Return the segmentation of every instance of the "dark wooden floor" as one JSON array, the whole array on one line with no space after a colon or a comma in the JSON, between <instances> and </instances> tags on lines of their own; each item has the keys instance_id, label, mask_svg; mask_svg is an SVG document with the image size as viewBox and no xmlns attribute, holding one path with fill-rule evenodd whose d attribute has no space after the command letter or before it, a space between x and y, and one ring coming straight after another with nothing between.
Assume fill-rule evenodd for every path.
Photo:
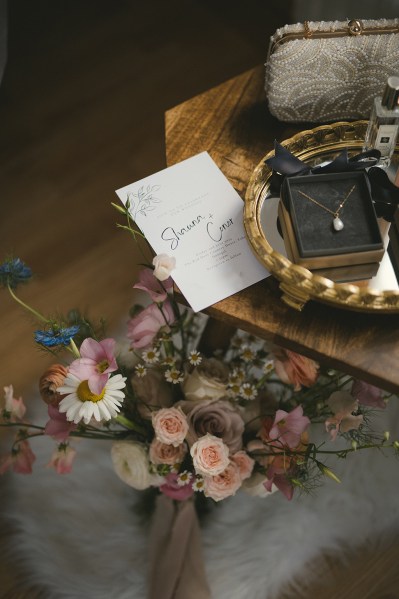
<instances>
[{"instance_id":1,"label":"dark wooden floor","mask_svg":"<svg viewBox=\"0 0 399 599\"><path fill-rule=\"evenodd\" d=\"M220 0L154 0L148 4L131 0L13 0L9 2L9 57L0 93L0 259L11 252L25 260L37 274L34 281L20 292L23 299L47 314L64 312L76 306L88 311L93 318L107 317L111 330L125 320L137 267L137 253L131 240L116 228L117 215L109 204L115 200L114 190L165 167L163 114L165 110L265 60L269 37L275 28L289 22L289 2L250 0L243 2ZM313 587L300 596L321 599L379 599L398 596L399 581L394 575L399 552L395 542L388 550L370 554L363 550L352 558L351 569L343 569L335 558L322 567L326 577L329 571L333 582L326 588ZM17 394L34 399L33 387L47 360L33 348L32 334L35 324L2 292L0 296L0 386L13 384ZM17 590L18 573L0 559L0 597L11 599L45 597L41 590L36 593L20 578L23 590ZM377 585L371 585L365 574L371 564ZM3 522L0 540L5 545L10 532Z\"/></svg>"}]
</instances>

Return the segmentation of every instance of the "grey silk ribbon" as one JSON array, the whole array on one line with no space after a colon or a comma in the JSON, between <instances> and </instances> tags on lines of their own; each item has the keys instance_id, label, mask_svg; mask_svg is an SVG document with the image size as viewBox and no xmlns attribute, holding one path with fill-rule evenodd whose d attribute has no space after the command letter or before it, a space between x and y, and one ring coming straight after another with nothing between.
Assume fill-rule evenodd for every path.
<instances>
[{"instance_id":1,"label":"grey silk ribbon","mask_svg":"<svg viewBox=\"0 0 399 599\"><path fill-rule=\"evenodd\" d=\"M150 538L150 562L149 599L211 599L210 590L206 579L201 544L201 535L196 511L192 500L180 501L175 501L161 494L157 499L156 509L153 517Z\"/></svg>"}]
</instances>

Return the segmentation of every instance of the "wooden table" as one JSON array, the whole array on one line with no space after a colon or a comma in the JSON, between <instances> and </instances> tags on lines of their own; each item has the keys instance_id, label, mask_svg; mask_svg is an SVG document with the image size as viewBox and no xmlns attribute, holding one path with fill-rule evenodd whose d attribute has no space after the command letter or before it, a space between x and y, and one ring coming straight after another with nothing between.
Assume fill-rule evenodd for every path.
<instances>
[{"instance_id":1,"label":"wooden table","mask_svg":"<svg viewBox=\"0 0 399 599\"><path fill-rule=\"evenodd\" d=\"M332 308L317 302L309 302L302 312L296 312L281 301L277 281L271 277L210 307L206 312L215 319L242 329L343 371L392 392L399 392L399 315L393 314L358 313L338 308ZM268 111L263 87L264 81L264 68L259 66L177 106L166 112L166 153L168 167L206 149L238 192L243 198L253 169L267 152L272 149L274 139L281 141L306 128L279 123Z\"/></svg>"}]
</instances>

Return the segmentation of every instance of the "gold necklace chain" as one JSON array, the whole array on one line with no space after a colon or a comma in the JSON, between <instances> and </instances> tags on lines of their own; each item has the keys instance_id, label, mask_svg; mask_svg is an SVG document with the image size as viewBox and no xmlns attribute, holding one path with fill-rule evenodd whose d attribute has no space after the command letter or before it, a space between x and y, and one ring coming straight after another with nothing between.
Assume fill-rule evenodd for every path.
<instances>
[{"instance_id":1,"label":"gold necklace chain","mask_svg":"<svg viewBox=\"0 0 399 599\"><path fill-rule=\"evenodd\" d=\"M356 183L350 190L345 197L341 202L336 210L334 211L325 206L318 201L302 191L298 190L298 193L312 202L329 213L334 216L333 223L333 227L336 231L340 231L345 227L342 221L339 216L342 209L347 201L354 190L356 186Z\"/></svg>"}]
</instances>

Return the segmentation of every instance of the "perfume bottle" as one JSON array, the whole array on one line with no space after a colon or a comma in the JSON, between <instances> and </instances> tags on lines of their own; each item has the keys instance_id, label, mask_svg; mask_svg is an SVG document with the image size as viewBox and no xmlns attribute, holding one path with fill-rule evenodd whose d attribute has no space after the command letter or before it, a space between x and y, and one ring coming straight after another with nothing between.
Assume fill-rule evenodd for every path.
<instances>
[{"instance_id":1,"label":"perfume bottle","mask_svg":"<svg viewBox=\"0 0 399 599\"><path fill-rule=\"evenodd\" d=\"M389 167L391 157L395 149L396 140L399 132L399 77L395 76L390 76L388 80L382 97L375 97L372 109L363 147L363 151L374 149L378 149L381 153L381 158L378 166Z\"/></svg>"}]
</instances>

